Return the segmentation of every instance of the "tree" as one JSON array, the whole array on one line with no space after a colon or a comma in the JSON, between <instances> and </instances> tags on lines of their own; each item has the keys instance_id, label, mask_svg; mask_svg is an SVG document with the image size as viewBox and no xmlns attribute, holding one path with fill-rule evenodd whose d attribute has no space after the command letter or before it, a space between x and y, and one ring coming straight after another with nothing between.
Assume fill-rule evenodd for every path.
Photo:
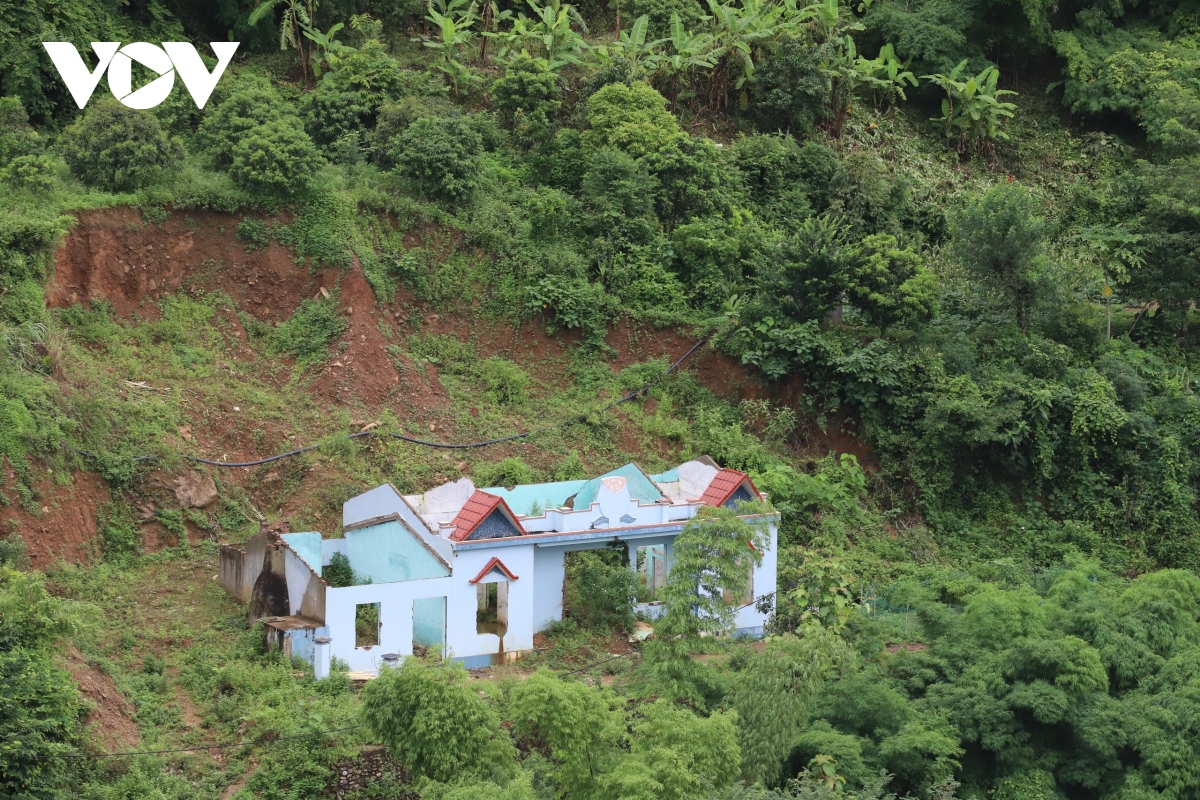
<instances>
[{"instance_id":1,"label":"tree","mask_svg":"<svg viewBox=\"0 0 1200 800\"><path fill-rule=\"evenodd\" d=\"M1022 330L1028 327L1033 309L1038 299L1041 281L1043 239L1047 231L1047 222L1036 213L1036 201L1023 185L1009 182L993 186L985 194L971 202L955 217L952 227L954 251L966 269L1008 301Z\"/></svg>"},{"instance_id":2,"label":"tree","mask_svg":"<svg viewBox=\"0 0 1200 800\"><path fill-rule=\"evenodd\" d=\"M734 714L718 711L706 717L702 717L666 699L661 698L639 709L642 719L634 723L630 746L630 757L643 763L661 788L656 796L662 800L688 800L732 784L738 776L741 762Z\"/></svg>"},{"instance_id":3,"label":"tree","mask_svg":"<svg viewBox=\"0 0 1200 800\"><path fill-rule=\"evenodd\" d=\"M819 319L828 311L840 305L843 294L848 286L851 259L844 242L846 230L832 218L822 216L806 218L792 235L781 238L763 250L762 263L758 269L759 295L771 312L793 322Z\"/></svg>"},{"instance_id":4,"label":"tree","mask_svg":"<svg viewBox=\"0 0 1200 800\"><path fill-rule=\"evenodd\" d=\"M247 21L248 26L255 26L269 13L273 13L277 6L283 7L279 31L280 50L295 49L300 57L301 80L310 80L313 76L311 58L312 44L306 44L305 39L314 39L306 34L315 31L312 27L317 0L307 0L307 4L299 0L263 0L251 13Z\"/></svg>"},{"instance_id":5,"label":"tree","mask_svg":"<svg viewBox=\"0 0 1200 800\"><path fill-rule=\"evenodd\" d=\"M781 782L783 762L789 754L795 739L807 723L812 703L830 676L854 663L853 652L835 633L819 625L808 624L797 635L790 633L770 638L762 651L751 656L749 662L735 677L731 699L731 707L737 711L739 722L739 741L744 762L744 773L747 779L775 786Z\"/></svg>"},{"instance_id":6,"label":"tree","mask_svg":"<svg viewBox=\"0 0 1200 800\"><path fill-rule=\"evenodd\" d=\"M397 171L415 184L421 194L449 203L461 202L469 197L478 185L482 147L481 136L462 118L437 119L426 117L416 121L395 138L393 157L397 164Z\"/></svg>"},{"instance_id":7,"label":"tree","mask_svg":"<svg viewBox=\"0 0 1200 800\"><path fill-rule=\"evenodd\" d=\"M679 133L678 123L666 109L666 99L646 82L636 82L631 85L620 83L606 85L588 99L587 118L591 128L583 134L582 143L586 149L597 149L607 146L615 147L636 158L659 150Z\"/></svg>"},{"instance_id":8,"label":"tree","mask_svg":"<svg viewBox=\"0 0 1200 800\"><path fill-rule=\"evenodd\" d=\"M449 661L443 666L426 666L409 657L400 668L385 669L362 690L362 717L368 727L413 776L445 782L470 778L505 783L516 773L516 752L508 736L500 726L495 710L466 685L467 673L461 666Z\"/></svg>"},{"instance_id":9,"label":"tree","mask_svg":"<svg viewBox=\"0 0 1200 800\"><path fill-rule=\"evenodd\" d=\"M567 681L542 668L516 685L509 698L507 713L513 723L513 734L527 740L550 757L555 764L553 778L563 797L589 797L597 794L599 776L611 768L618 755L617 746L625 736L624 716L620 711L621 701L608 690L599 690L581 683Z\"/></svg>"},{"instance_id":10,"label":"tree","mask_svg":"<svg viewBox=\"0 0 1200 800\"><path fill-rule=\"evenodd\" d=\"M115 100L104 100L93 105L62 134L58 142L58 147L73 174L85 183L108 191L128 191L147 185L164 170L172 168L182 160L182 147L177 141L169 139L154 115L145 111L130 109Z\"/></svg>"},{"instance_id":11,"label":"tree","mask_svg":"<svg viewBox=\"0 0 1200 800\"><path fill-rule=\"evenodd\" d=\"M544 59L535 59L523 53L509 63L503 76L493 84L492 93L504 123L517 129L534 141L541 141L550 134L553 120L560 106L557 77Z\"/></svg>"},{"instance_id":12,"label":"tree","mask_svg":"<svg viewBox=\"0 0 1200 800\"><path fill-rule=\"evenodd\" d=\"M850 250L849 259L847 294L852 303L884 334L889 326L897 324L923 322L931 317L937 301L937 278L924 264L920 255L913 250L900 247L895 237L889 234L875 234L867 237Z\"/></svg>"},{"instance_id":13,"label":"tree","mask_svg":"<svg viewBox=\"0 0 1200 800\"><path fill-rule=\"evenodd\" d=\"M230 152L231 160L228 171L230 175L239 185L256 192L286 196L294 194L307 188L312 177L324 161L297 118L288 116L252 128L234 144Z\"/></svg>"}]
</instances>

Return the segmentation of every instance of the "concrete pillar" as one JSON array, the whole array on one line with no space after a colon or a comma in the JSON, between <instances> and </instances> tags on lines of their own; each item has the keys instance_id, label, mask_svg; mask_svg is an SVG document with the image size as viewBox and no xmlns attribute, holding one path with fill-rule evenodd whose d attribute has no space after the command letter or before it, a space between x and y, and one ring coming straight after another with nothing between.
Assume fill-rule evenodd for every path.
<instances>
[{"instance_id":1,"label":"concrete pillar","mask_svg":"<svg viewBox=\"0 0 1200 800\"><path fill-rule=\"evenodd\" d=\"M665 573L666 577L669 578L673 560L674 540L673 538L671 539L667 539L664 543Z\"/></svg>"},{"instance_id":2,"label":"concrete pillar","mask_svg":"<svg viewBox=\"0 0 1200 800\"><path fill-rule=\"evenodd\" d=\"M329 676L331 663L331 638L324 636L314 637L314 676L316 680L321 680Z\"/></svg>"}]
</instances>

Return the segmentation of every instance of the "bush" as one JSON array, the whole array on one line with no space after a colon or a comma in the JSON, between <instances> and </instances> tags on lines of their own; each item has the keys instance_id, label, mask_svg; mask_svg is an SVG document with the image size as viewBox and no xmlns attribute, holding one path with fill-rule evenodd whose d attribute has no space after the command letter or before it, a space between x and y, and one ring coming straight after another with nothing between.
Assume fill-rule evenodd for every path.
<instances>
[{"instance_id":1,"label":"bush","mask_svg":"<svg viewBox=\"0 0 1200 800\"><path fill-rule=\"evenodd\" d=\"M1026 188L1017 183L998 184L964 208L955 219L953 225L954 251L963 265L984 284L1004 296L1014 310L1018 322L1023 328L1027 326L1039 293L1042 249L1042 241L1048 230L1047 222L1037 214L1037 204Z\"/></svg>"},{"instance_id":2,"label":"bush","mask_svg":"<svg viewBox=\"0 0 1200 800\"><path fill-rule=\"evenodd\" d=\"M250 129L233 147L229 175L241 186L252 191L286 196L307 188L310 180L324 161L301 126L289 116Z\"/></svg>"},{"instance_id":3,"label":"bush","mask_svg":"<svg viewBox=\"0 0 1200 800\"><path fill-rule=\"evenodd\" d=\"M128 564L130 560L141 552L142 546L141 532L133 517L132 510L125 504L111 503L98 513L97 523L105 559L120 565Z\"/></svg>"},{"instance_id":4,"label":"bush","mask_svg":"<svg viewBox=\"0 0 1200 800\"><path fill-rule=\"evenodd\" d=\"M147 112L127 108L115 100L98 102L63 132L57 144L72 173L84 183L111 191L129 191L147 185L163 170L175 167L182 159L182 148L178 142L168 138L156 117Z\"/></svg>"},{"instance_id":5,"label":"bush","mask_svg":"<svg viewBox=\"0 0 1200 800\"><path fill-rule=\"evenodd\" d=\"M522 53L508 65L504 75L493 84L492 93L504 123L540 140L548 133L561 104L556 98L558 93L557 77L544 58L531 58L527 53Z\"/></svg>"},{"instance_id":6,"label":"bush","mask_svg":"<svg viewBox=\"0 0 1200 800\"><path fill-rule=\"evenodd\" d=\"M482 147L482 137L462 118L448 118L438 119L426 117L417 120L395 139L393 157L397 164L397 171L415 184L421 195L452 203L466 200L478 185Z\"/></svg>"},{"instance_id":7,"label":"bush","mask_svg":"<svg viewBox=\"0 0 1200 800\"><path fill-rule=\"evenodd\" d=\"M528 374L515 364L503 358L493 356L480 364L480 373L486 385L489 398L498 403L505 404L516 404L524 402L527 397L527 387L530 380Z\"/></svg>"},{"instance_id":8,"label":"bush","mask_svg":"<svg viewBox=\"0 0 1200 800\"><path fill-rule=\"evenodd\" d=\"M822 71L820 50L792 37L783 37L756 68L752 85L753 111L763 129L800 134L808 133L817 121L824 119L828 114L829 79Z\"/></svg>"},{"instance_id":9,"label":"bush","mask_svg":"<svg viewBox=\"0 0 1200 800\"><path fill-rule=\"evenodd\" d=\"M666 109L667 100L647 83L637 82L631 85L617 83L606 85L588 99L587 119L592 129L583 133L582 142L585 149L594 150L607 146L619 148L636 158L659 150L679 133L678 123Z\"/></svg>"},{"instance_id":10,"label":"bush","mask_svg":"<svg viewBox=\"0 0 1200 800\"><path fill-rule=\"evenodd\" d=\"M251 218L244 218L236 230L236 238L246 243L247 252L264 249L268 246L272 238L271 230L267 223Z\"/></svg>"},{"instance_id":11,"label":"bush","mask_svg":"<svg viewBox=\"0 0 1200 800\"><path fill-rule=\"evenodd\" d=\"M346 327L346 322L338 313L336 296L319 300L306 299L288 321L276 328L272 335L271 348L277 352L287 352L297 357L297 366L304 367L323 360L326 356L330 345L339 337Z\"/></svg>"},{"instance_id":12,"label":"bush","mask_svg":"<svg viewBox=\"0 0 1200 800\"><path fill-rule=\"evenodd\" d=\"M503 486L508 487L535 482L536 478L534 469L519 457L513 456L494 463L476 465L473 470L472 479L477 486Z\"/></svg>"},{"instance_id":13,"label":"bush","mask_svg":"<svg viewBox=\"0 0 1200 800\"><path fill-rule=\"evenodd\" d=\"M346 134L369 128L373 111L367 100L358 92L341 90L331 81L322 81L308 97L305 118L305 127L313 141L322 146L329 146Z\"/></svg>"},{"instance_id":14,"label":"bush","mask_svg":"<svg viewBox=\"0 0 1200 800\"><path fill-rule=\"evenodd\" d=\"M211 156L217 168L226 169L232 165L232 148L254 128L285 116L292 116L278 94L269 87L252 84L232 94L205 117L198 130L198 139Z\"/></svg>"},{"instance_id":15,"label":"bush","mask_svg":"<svg viewBox=\"0 0 1200 800\"><path fill-rule=\"evenodd\" d=\"M394 152L397 145L396 138L418 119L424 117L432 117L446 119L462 116L456 105L444 97L409 96L387 103L380 107L373 136L372 151L374 160L382 167L391 168L395 166Z\"/></svg>"},{"instance_id":16,"label":"bush","mask_svg":"<svg viewBox=\"0 0 1200 800\"><path fill-rule=\"evenodd\" d=\"M17 157L35 155L41 151L42 145L39 135L29 124L25 108L16 96L0 97L0 167Z\"/></svg>"},{"instance_id":17,"label":"bush","mask_svg":"<svg viewBox=\"0 0 1200 800\"><path fill-rule=\"evenodd\" d=\"M626 546L619 546L597 551L587 551L568 554L566 573L564 604L571 612L571 617L587 627L604 628L620 627L627 628L633 624L636 574L630 569Z\"/></svg>"}]
</instances>

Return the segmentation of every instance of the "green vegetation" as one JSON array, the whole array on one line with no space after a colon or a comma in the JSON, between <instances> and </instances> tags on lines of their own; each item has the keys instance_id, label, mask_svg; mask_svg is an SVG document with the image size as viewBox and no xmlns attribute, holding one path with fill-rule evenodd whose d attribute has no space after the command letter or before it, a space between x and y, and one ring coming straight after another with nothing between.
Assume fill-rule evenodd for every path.
<instances>
[{"instance_id":1,"label":"green vegetation","mask_svg":"<svg viewBox=\"0 0 1200 800\"><path fill-rule=\"evenodd\" d=\"M213 799L244 778L239 797L327 796L365 744L384 744L392 770L360 796L450 798L1186 798L1200 790L1196 696L1200 690L1200 405L1195 390L1200 164L1200 49L1192 6L1113 4L635 0L628 4L228 2L209 8L74 1L23 7L0 31L0 589L0 795ZM623 549L574 554L567 571L566 613L527 662L479 680L448 664L409 662L356 693L340 671L323 683L263 646L213 580L216 539L242 541L265 519L333 533L344 499L385 479L408 493L468 474L481 486L583 478L634 459L653 472L702 453L751 475L779 513L779 580L768 641L757 646L724 638L761 533L724 511L700 518L681 536L652 640L630 646L638 587ZM241 50L202 112L180 90L153 111L134 111L99 95L80 111L43 55L47 30L63 41L241 41ZM89 730L66 660L112 681L143 750L246 741L217 760L204 751L103 761L65 756L135 746ZM325 447L243 473L217 473L218 502L182 509L169 488L181 453L249 460L318 441ZM691 368L664 375L681 341L700 339L766 381L770 402ZM386 439L343 439L364 428L444 441L478 441L572 421L533 438L453 455ZM48 285L53 254L80 214L89 230L125 213L133 208ZM96 535L72 554L46 528L75 507ZM103 246L128 228L165 236L185 224L187 248ZM201 263L186 253L227 236L236 249ZM325 572L334 586L360 580L338 559ZM647 396L601 413L606 403L655 381ZM284 248L296 271L265 277ZM375 635L378 610L363 608L361 633ZM165 281L168 254L187 277ZM88 568L57 564L89 552Z\"/></svg>"}]
</instances>

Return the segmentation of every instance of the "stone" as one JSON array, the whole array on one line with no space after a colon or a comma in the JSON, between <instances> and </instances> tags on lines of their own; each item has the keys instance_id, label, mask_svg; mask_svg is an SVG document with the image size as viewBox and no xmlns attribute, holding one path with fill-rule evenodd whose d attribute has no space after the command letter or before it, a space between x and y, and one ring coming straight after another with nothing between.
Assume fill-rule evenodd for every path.
<instances>
[{"instance_id":1,"label":"stone","mask_svg":"<svg viewBox=\"0 0 1200 800\"><path fill-rule=\"evenodd\" d=\"M175 497L181 506L187 508L206 508L216 502L219 496L215 483L209 475L196 471L188 471L175 480Z\"/></svg>"}]
</instances>

